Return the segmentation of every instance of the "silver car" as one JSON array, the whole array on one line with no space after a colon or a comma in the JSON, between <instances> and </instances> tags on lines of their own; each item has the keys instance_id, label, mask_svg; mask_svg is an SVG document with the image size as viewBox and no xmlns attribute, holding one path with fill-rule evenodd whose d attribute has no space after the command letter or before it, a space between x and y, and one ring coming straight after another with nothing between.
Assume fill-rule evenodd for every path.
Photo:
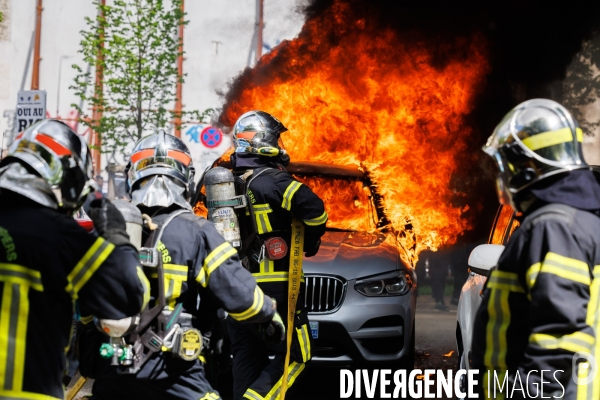
<instances>
[{"instance_id":1,"label":"silver car","mask_svg":"<svg viewBox=\"0 0 600 400\"><path fill-rule=\"evenodd\" d=\"M414 336L416 301L416 275L414 270L402 262L396 242L396 234L385 214L382 204L382 195L371 181L367 173L362 172L355 166L340 166L312 163L292 163L287 168L297 179L307 184L323 199L330 218L318 255L305 259L303 264L306 281L305 301L309 309L312 335L315 340L312 366L351 366L389 365L397 369L403 368L412 369L414 362Z\"/></svg>"}]
</instances>

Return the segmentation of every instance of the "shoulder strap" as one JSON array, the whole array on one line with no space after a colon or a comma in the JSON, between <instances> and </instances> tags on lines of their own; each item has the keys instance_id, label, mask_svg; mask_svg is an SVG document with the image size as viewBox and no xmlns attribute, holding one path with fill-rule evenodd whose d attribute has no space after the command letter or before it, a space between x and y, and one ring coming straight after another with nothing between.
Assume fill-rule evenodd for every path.
<instances>
[{"instance_id":1,"label":"shoulder strap","mask_svg":"<svg viewBox=\"0 0 600 400\"><path fill-rule=\"evenodd\" d=\"M186 209L182 209L180 210L175 211L168 215L167 219L161 224L160 222L158 223L159 227L158 234L151 237L150 240L154 242L151 247L155 249L162 236L165 229L168 225L171 222L178 216L186 213L190 213L192 212ZM156 236L156 241L152 240L154 236L155 238Z\"/></svg>"}]
</instances>

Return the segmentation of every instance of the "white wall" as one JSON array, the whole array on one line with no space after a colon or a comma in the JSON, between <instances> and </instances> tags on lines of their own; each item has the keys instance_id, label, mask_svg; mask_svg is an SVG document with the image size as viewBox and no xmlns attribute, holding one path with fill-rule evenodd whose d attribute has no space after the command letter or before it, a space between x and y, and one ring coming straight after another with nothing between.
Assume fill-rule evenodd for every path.
<instances>
[{"instance_id":1,"label":"white wall","mask_svg":"<svg viewBox=\"0 0 600 400\"><path fill-rule=\"evenodd\" d=\"M216 91L225 89L227 83L242 71L246 66L255 23L256 0L185 0L188 23L185 29L184 38L185 63L184 72L188 74L183 89L184 110L218 108L223 104ZM86 28L84 16L95 17L96 11L91 0L43 0L43 8L40 74L40 89L47 91L47 109L53 118L57 113L63 118L69 116L72 111L70 104L78 101L69 87L76 75L70 65L76 63L85 69L81 56L77 53L81 36L79 32ZM0 26L0 134L7 129L7 119L3 117L4 113L15 109L17 94L20 87L32 33L35 27L35 20L37 0L0 0L0 8L5 14L5 20ZM304 0L265 0L263 41L267 45L273 46L283 40L295 38L303 25L303 16L296 11ZM25 84L26 91L31 87L31 64ZM80 133L85 132L82 126Z\"/></svg>"}]
</instances>

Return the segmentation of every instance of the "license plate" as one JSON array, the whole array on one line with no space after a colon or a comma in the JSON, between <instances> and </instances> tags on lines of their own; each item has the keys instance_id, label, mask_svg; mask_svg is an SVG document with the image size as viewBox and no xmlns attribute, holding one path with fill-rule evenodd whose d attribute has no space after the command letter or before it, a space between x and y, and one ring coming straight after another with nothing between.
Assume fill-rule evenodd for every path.
<instances>
[{"instance_id":1,"label":"license plate","mask_svg":"<svg viewBox=\"0 0 600 400\"><path fill-rule=\"evenodd\" d=\"M310 324L311 334L314 339L318 338L319 330L319 322L312 322L311 320Z\"/></svg>"}]
</instances>

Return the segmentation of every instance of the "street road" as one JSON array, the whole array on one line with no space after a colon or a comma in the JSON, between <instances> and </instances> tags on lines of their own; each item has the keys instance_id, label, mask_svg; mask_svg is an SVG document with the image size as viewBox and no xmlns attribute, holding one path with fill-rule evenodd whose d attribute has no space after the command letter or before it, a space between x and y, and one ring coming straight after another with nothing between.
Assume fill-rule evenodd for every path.
<instances>
[{"instance_id":1,"label":"street road","mask_svg":"<svg viewBox=\"0 0 600 400\"><path fill-rule=\"evenodd\" d=\"M417 301L416 324L416 346L415 369L441 369L445 371L449 369L456 371L458 362L455 340L456 318L456 306L449 305L451 311L443 312L434 309L434 303L430 295L420 295ZM310 365L293 387L285 399L294 400L332 400L339 399L340 389L340 376L339 369L310 368ZM91 393L91 381L89 381L74 399L80 399ZM230 400L230 396L223 395L224 400ZM78 377L76 376L69 386L73 385ZM447 298L445 303L449 304L451 299ZM448 355L453 349L454 353Z\"/></svg>"}]
</instances>

